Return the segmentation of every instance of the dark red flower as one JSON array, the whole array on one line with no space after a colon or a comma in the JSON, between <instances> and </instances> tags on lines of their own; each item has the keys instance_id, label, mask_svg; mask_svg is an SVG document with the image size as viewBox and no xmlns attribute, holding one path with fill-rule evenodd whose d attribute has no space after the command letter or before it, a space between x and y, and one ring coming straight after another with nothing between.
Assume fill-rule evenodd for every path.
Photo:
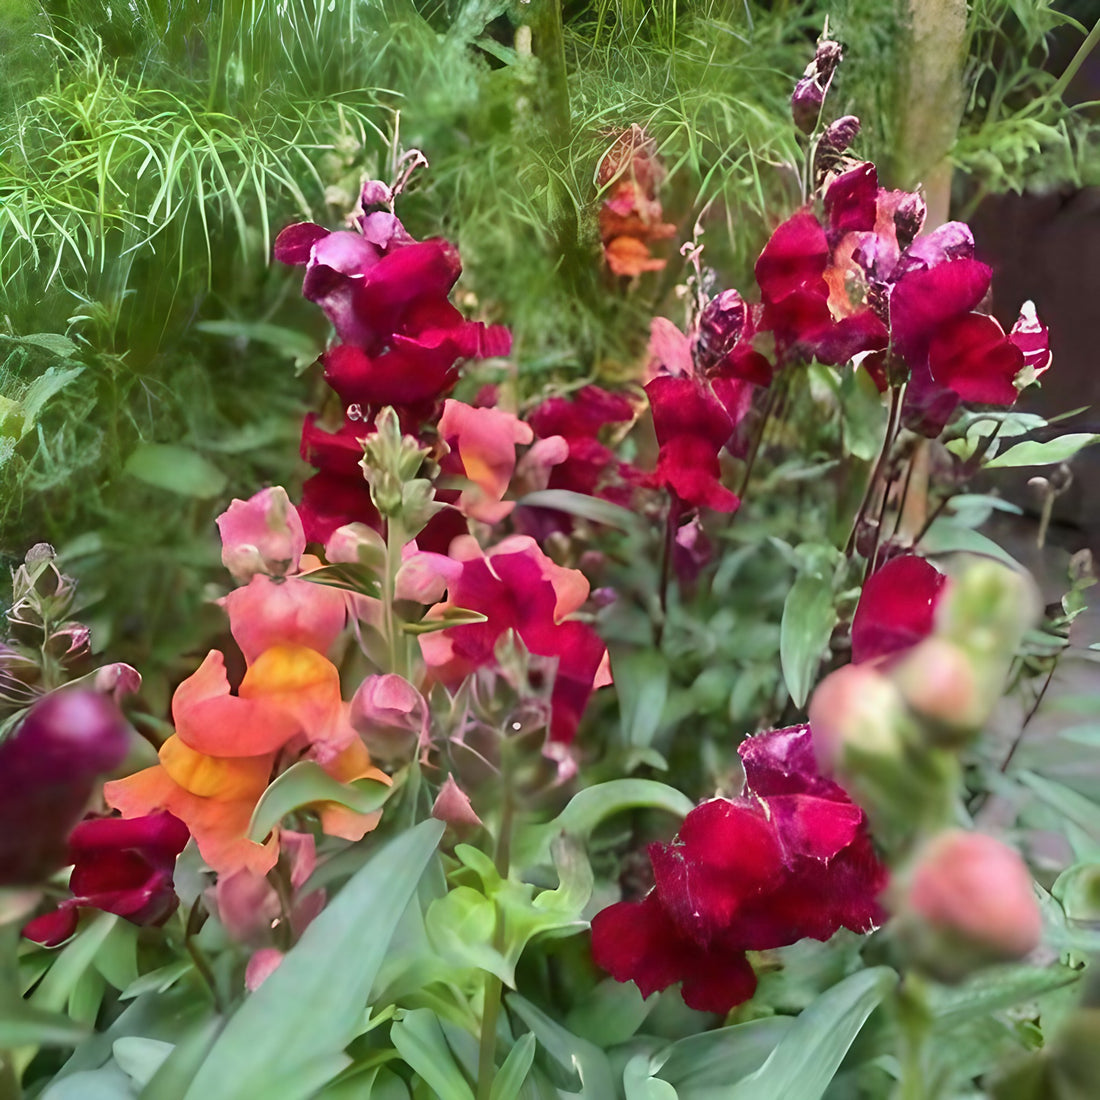
<instances>
[{"instance_id":1,"label":"dark red flower","mask_svg":"<svg viewBox=\"0 0 1100 1100\"><path fill-rule=\"evenodd\" d=\"M876 226L879 190L876 166L870 162L864 162L837 177L826 190L824 198L824 207L831 234L838 236L853 231L872 231Z\"/></svg>"},{"instance_id":2,"label":"dark red flower","mask_svg":"<svg viewBox=\"0 0 1100 1100\"><path fill-rule=\"evenodd\" d=\"M67 835L88 807L87 803L100 777L120 765L129 746L125 723L116 705L106 696L90 691L74 689L54 692L33 705L13 733L0 743L0 886L36 884L65 864Z\"/></svg>"},{"instance_id":3,"label":"dark red flower","mask_svg":"<svg viewBox=\"0 0 1100 1100\"><path fill-rule=\"evenodd\" d=\"M184 823L169 813L161 812L138 818L90 818L77 825L68 840L69 860L74 864L68 885L74 897L64 900L56 910L33 919L23 929L24 936L47 946L56 946L75 932L79 908L90 908L118 915L138 925L161 925L179 906L173 880L175 861L191 835Z\"/></svg>"},{"instance_id":4,"label":"dark red flower","mask_svg":"<svg viewBox=\"0 0 1100 1100\"><path fill-rule=\"evenodd\" d=\"M866 304L852 305L846 294L834 291L826 277L832 256L825 230L812 212L802 210L778 226L756 262L755 271L764 303L761 329L773 331L781 361L796 358L816 358L825 364L842 364L859 352L885 349L890 335L879 317ZM839 225L866 221L865 198L859 188L866 189L867 179L852 180L855 196L837 197L833 207ZM843 271L838 280L843 284Z\"/></svg>"},{"instance_id":5,"label":"dark red flower","mask_svg":"<svg viewBox=\"0 0 1100 1100\"><path fill-rule=\"evenodd\" d=\"M655 486L669 488L683 504L726 512L733 512L739 505L739 497L721 484L718 453L729 440L735 425L724 405L713 392L696 378L659 376L644 386L650 401L659 449L657 469L649 480Z\"/></svg>"},{"instance_id":6,"label":"dark red flower","mask_svg":"<svg viewBox=\"0 0 1100 1100\"><path fill-rule=\"evenodd\" d=\"M862 810L834 783L817 772L809 726L803 725L750 737L740 747L747 783L739 799L711 799L690 812L673 843L649 846L657 886L642 902L616 904L593 918L593 959L619 981L634 980L645 995L681 980L683 998L691 1007L723 1013L752 995L756 984L744 952L777 948L807 937L826 940L842 927L868 933L885 918L876 898L886 884L886 870L874 854Z\"/></svg>"},{"instance_id":7,"label":"dark red flower","mask_svg":"<svg viewBox=\"0 0 1100 1100\"><path fill-rule=\"evenodd\" d=\"M932 632L936 607L944 589L947 578L927 561L914 555L903 555L892 559L872 574L865 583L852 623L852 661L857 663L888 655L916 644Z\"/></svg>"}]
</instances>

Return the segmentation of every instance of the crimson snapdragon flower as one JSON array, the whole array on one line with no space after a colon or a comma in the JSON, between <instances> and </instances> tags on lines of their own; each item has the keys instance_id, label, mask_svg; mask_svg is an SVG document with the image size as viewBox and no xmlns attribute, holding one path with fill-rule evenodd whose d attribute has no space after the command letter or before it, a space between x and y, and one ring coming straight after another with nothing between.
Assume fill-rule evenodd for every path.
<instances>
[{"instance_id":1,"label":"crimson snapdragon flower","mask_svg":"<svg viewBox=\"0 0 1100 1100\"><path fill-rule=\"evenodd\" d=\"M690 812L671 844L652 844L649 849L656 885L642 901L616 903L592 920L592 946L595 962L619 981L633 980L645 996L681 981L684 1001L695 1009L724 1013L753 995L757 980L745 952L777 948L807 937L825 941L842 927L858 933L870 932L885 919L877 899L888 874L874 853L864 814L838 785L818 773L808 724L749 737L739 748L747 778L740 797L711 799Z\"/></svg>"},{"instance_id":2,"label":"crimson snapdragon flower","mask_svg":"<svg viewBox=\"0 0 1100 1100\"><path fill-rule=\"evenodd\" d=\"M173 880L176 859L190 838L188 827L172 814L162 812L136 818L94 817L85 820L75 827L68 841L68 857L73 866L68 885L73 896L62 901L56 909L33 919L22 928L25 937L47 946L56 946L74 934L80 909L88 908L118 915L137 925L161 925L179 906Z\"/></svg>"},{"instance_id":3,"label":"crimson snapdragon flower","mask_svg":"<svg viewBox=\"0 0 1100 1100\"><path fill-rule=\"evenodd\" d=\"M414 434L440 416L443 399L455 388L463 360L508 354L512 340L506 328L466 320L448 297L462 270L456 247L439 237L415 242L392 211L397 191L378 181L368 181L362 189L359 211L350 219L352 230L331 231L313 223L298 223L283 230L275 241L275 259L306 268L302 295L322 308L332 322L341 341L320 356L326 381L339 398L341 418L331 431L310 414L304 421L301 454L319 472L304 485L301 512L308 539L323 543L339 527L351 522L378 523L378 517L358 464L363 452L357 441L370 433L377 413L386 407L396 408L404 430Z\"/></svg>"},{"instance_id":4,"label":"crimson snapdragon flower","mask_svg":"<svg viewBox=\"0 0 1100 1100\"><path fill-rule=\"evenodd\" d=\"M936 608L945 590L947 577L927 561L913 554L905 554L892 559L870 575L864 585L852 622L851 635L853 663L860 663L893 654L917 644L932 633Z\"/></svg>"}]
</instances>

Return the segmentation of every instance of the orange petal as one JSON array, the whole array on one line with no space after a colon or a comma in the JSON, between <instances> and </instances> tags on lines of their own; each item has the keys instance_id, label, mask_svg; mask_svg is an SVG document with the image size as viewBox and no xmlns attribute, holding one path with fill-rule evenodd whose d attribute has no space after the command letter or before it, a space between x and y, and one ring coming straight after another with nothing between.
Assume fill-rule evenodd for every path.
<instances>
[{"instance_id":1,"label":"orange petal","mask_svg":"<svg viewBox=\"0 0 1100 1100\"><path fill-rule=\"evenodd\" d=\"M274 758L274 753L240 758L208 756L191 748L178 736L172 736L160 747L159 756L162 765L174 782L191 793L205 798L257 800L267 787Z\"/></svg>"},{"instance_id":2,"label":"orange petal","mask_svg":"<svg viewBox=\"0 0 1100 1100\"><path fill-rule=\"evenodd\" d=\"M285 715L292 715L299 728L313 745L327 747L327 756L344 748L357 737L348 720L347 707L341 697L339 674L334 665L318 652L303 646L274 646L261 654L248 670L239 690L242 699L269 707L275 707Z\"/></svg>"},{"instance_id":3,"label":"orange petal","mask_svg":"<svg viewBox=\"0 0 1100 1100\"><path fill-rule=\"evenodd\" d=\"M212 650L197 671L178 687L173 698L172 711L177 733L182 741L193 749L208 756L227 757L258 756L276 751L300 732L300 725L293 714L282 711L278 706L251 701L231 696L222 653Z\"/></svg>"},{"instance_id":4,"label":"orange petal","mask_svg":"<svg viewBox=\"0 0 1100 1100\"><path fill-rule=\"evenodd\" d=\"M279 846L277 832L263 845L248 840L246 835L256 799L223 800L199 797L179 786L162 766L156 765L128 777L105 784L104 791L107 803L127 817L141 816L157 810L167 810L185 822L195 840L203 858L214 871L227 874L244 868L262 876L276 864Z\"/></svg>"},{"instance_id":5,"label":"orange petal","mask_svg":"<svg viewBox=\"0 0 1100 1100\"><path fill-rule=\"evenodd\" d=\"M381 810L363 815L335 802L322 802L314 806L320 817L322 829L327 835L336 836L351 841L357 841L377 826L381 818ZM362 741L357 738L354 742L323 767L334 778L346 783L357 779L368 778L390 785L393 779L371 764L369 753Z\"/></svg>"}]
</instances>

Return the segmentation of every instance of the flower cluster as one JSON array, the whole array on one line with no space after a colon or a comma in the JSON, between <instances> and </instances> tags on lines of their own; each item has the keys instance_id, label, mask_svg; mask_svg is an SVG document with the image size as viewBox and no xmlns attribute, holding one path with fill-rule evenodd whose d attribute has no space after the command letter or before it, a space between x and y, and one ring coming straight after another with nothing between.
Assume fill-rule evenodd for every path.
<instances>
[{"instance_id":1,"label":"flower cluster","mask_svg":"<svg viewBox=\"0 0 1100 1100\"><path fill-rule=\"evenodd\" d=\"M304 420L301 455L319 471L304 485L301 511L308 539L323 543L338 527L353 521L376 523L376 513L359 468L362 437L369 435L376 416L386 406L398 410L404 430L416 432L440 419L442 401L456 385L462 360L508 353L511 337L505 328L466 320L448 297L462 269L456 248L440 237L415 242L392 211L398 189L370 180L363 186L358 210L349 219L352 229L331 231L313 223L296 223L283 230L275 241L275 259L305 268L303 296L320 306L332 322L340 341L321 355L325 379L338 398L339 414L332 425L311 414Z\"/></svg>"},{"instance_id":2,"label":"flower cluster","mask_svg":"<svg viewBox=\"0 0 1100 1100\"><path fill-rule=\"evenodd\" d=\"M886 884L886 870L874 854L863 813L839 786L817 773L809 727L804 725L750 737L739 747L747 781L739 798L708 800L691 812L671 844L652 844L649 849L656 886L642 901L616 903L592 919L592 949L596 962L620 981L634 980L645 996L681 981L684 1001L696 1009L723 1013L752 996L757 980L745 952L781 947L805 937L826 940L842 927L861 933L870 931L884 919L877 897Z\"/></svg>"},{"instance_id":3,"label":"flower cluster","mask_svg":"<svg viewBox=\"0 0 1100 1100\"><path fill-rule=\"evenodd\" d=\"M208 865L226 874L244 868L261 874L275 865L280 848L277 830L262 844L247 836L252 814L274 776L300 759L313 760L340 782L369 777L386 783L390 780L371 764L369 753L350 722L348 704L342 700L339 672L326 655L345 625L348 598L338 590L304 580L300 573L321 563L305 554L303 523L282 489L269 489L244 502L236 500L220 519L225 562L245 585L232 591L224 600L233 635L248 665L235 694L231 688L222 652L210 650L198 670L178 686L171 705L176 732L161 745L157 765L104 785L107 802L130 818L165 809L186 823ZM377 814L358 814L329 802L317 806L324 832L355 841L377 824Z\"/></svg>"}]
</instances>

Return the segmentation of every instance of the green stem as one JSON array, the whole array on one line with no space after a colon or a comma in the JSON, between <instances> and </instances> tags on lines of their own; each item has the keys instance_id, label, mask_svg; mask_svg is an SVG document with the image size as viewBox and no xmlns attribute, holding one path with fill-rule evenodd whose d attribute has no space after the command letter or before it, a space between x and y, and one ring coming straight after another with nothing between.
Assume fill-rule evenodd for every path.
<instances>
[{"instance_id":1,"label":"green stem","mask_svg":"<svg viewBox=\"0 0 1100 1100\"><path fill-rule=\"evenodd\" d=\"M891 451L899 429L903 395L905 386L901 385L892 389L889 417L882 447L871 475L868 481L844 549L845 556L850 556L854 548L859 529Z\"/></svg>"},{"instance_id":2,"label":"green stem","mask_svg":"<svg viewBox=\"0 0 1100 1100\"><path fill-rule=\"evenodd\" d=\"M1100 20L1098 20L1048 94L1051 99L1060 99L1064 94L1068 86L1087 58L1100 41Z\"/></svg>"},{"instance_id":3,"label":"green stem","mask_svg":"<svg viewBox=\"0 0 1100 1100\"><path fill-rule=\"evenodd\" d=\"M396 574L401 565L404 542L404 531L398 518L392 517L387 520L386 559L382 598L383 612L383 626L389 657L389 671L405 676L407 672L405 657L406 647L399 621L394 609L396 581Z\"/></svg>"},{"instance_id":4,"label":"green stem","mask_svg":"<svg viewBox=\"0 0 1100 1100\"><path fill-rule=\"evenodd\" d=\"M503 983L499 976L486 972L479 1050L476 1100L489 1100L495 1076L497 1028L500 1013ZM510 762L510 747L506 739L501 743L502 805L500 823L494 853L494 866L501 878L505 879L509 876L511 843L515 811ZM497 904L493 947L498 953L503 951L505 940L504 913Z\"/></svg>"},{"instance_id":5,"label":"green stem","mask_svg":"<svg viewBox=\"0 0 1100 1100\"><path fill-rule=\"evenodd\" d=\"M923 980L910 972L904 978L898 989L896 997L897 1018L900 1031L900 1059L902 1075L896 1095L898 1100L928 1100L930 1093L927 1087L927 1078L924 1056L926 1042L929 1032L929 1016L927 1007L925 986Z\"/></svg>"}]
</instances>

